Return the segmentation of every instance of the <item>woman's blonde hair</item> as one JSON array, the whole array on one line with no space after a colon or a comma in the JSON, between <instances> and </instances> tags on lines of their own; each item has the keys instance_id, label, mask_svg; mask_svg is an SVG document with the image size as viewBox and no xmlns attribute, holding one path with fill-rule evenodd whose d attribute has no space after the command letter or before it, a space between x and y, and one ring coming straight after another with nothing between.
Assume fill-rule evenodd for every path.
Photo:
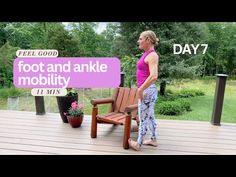
<instances>
[{"instance_id":1,"label":"woman's blonde hair","mask_svg":"<svg viewBox=\"0 0 236 177\"><path fill-rule=\"evenodd\" d=\"M145 31L140 34L145 37L150 39L151 43L154 45L158 45L160 40L158 39L160 38L157 38L155 33L153 31L149 30Z\"/></svg>"}]
</instances>

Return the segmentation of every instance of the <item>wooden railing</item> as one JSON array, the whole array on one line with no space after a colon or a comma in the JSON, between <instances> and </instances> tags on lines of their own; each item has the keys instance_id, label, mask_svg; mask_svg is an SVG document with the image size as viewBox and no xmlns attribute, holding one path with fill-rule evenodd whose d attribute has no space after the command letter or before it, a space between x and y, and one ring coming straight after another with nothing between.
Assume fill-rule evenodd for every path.
<instances>
[{"instance_id":1,"label":"wooden railing","mask_svg":"<svg viewBox=\"0 0 236 177\"><path fill-rule=\"evenodd\" d=\"M45 110L44 97L42 96L35 96L35 103L36 111L36 115L42 115L46 114ZM121 74L121 82L119 86L122 87L124 86L125 75L122 71Z\"/></svg>"},{"instance_id":2,"label":"wooden railing","mask_svg":"<svg viewBox=\"0 0 236 177\"><path fill-rule=\"evenodd\" d=\"M228 75L222 74L217 74L215 93L213 108L212 116L211 120L211 124L213 125L220 126L222 112L225 89L226 81ZM36 115L43 115L45 114L44 97L42 96L35 96ZM125 74L123 73L121 73L121 80L120 87L122 87L124 86Z\"/></svg>"}]
</instances>

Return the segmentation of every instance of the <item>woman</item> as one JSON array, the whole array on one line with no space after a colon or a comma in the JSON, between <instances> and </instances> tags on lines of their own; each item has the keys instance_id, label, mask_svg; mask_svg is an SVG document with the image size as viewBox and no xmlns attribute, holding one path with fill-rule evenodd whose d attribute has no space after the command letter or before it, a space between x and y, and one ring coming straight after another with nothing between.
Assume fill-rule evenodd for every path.
<instances>
[{"instance_id":1,"label":"woman","mask_svg":"<svg viewBox=\"0 0 236 177\"><path fill-rule=\"evenodd\" d=\"M157 99L157 88L155 84L157 80L158 76L158 65L159 57L155 51L154 47L159 41L154 32L150 30L141 33L138 40L139 48L145 51L145 52L142 56L137 63L137 67L136 76L138 91L138 111L140 122L138 137L137 142L129 138L129 146L135 150L140 150L142 144L147 145L157 146L156 133L157 125L156 120L154 114L155 103ZM148 125L152 133L151 139L143 140L146 134L148 129Z\"/></svg>"}]
</instances>

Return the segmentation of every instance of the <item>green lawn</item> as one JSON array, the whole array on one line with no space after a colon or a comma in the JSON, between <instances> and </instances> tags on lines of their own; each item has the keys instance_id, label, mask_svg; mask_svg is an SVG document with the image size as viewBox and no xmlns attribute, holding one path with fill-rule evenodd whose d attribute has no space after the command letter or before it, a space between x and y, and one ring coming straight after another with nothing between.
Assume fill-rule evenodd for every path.
<instances>
[{"instance_id":1,"label":"green lawn","mask_svg":"<svg viewBox=\"0 0 236 177\"><path fill-rule=\"evenodd\" d=\"M79 103L84 103L85 105L85 114L91 114L92 108L90 101L91 99L96 98L111 97L112 91L112 89L100 89L84 90L80 89L78 90L79 94ZM35 100L33 96L31 94L31 89L21 89L22 93L22 95L19 99L19 101L18 110L23 111L35 111ZM56 97L51 97L45 96L44 99L45 108L46 112L50 112L57 113L59 112L57 105ZM0 109L4 109L3 110L7 109L8 100L4 97L1 97L1 93L0 96ZM103 105L99 106L99 113L103 113L107 112L110 106L109 104L107 105Z\"/></svg>"},{"instance_id":2,"label":"green lawn","mask_svg":"<svg viewBox=\"0 0 236 177\"><path fill-rule=\"evenodd\" d=\"M193 81L188 81L184 82L184 84L180 86L172 85L168 85L167 88L173 90L178 90L183 88L192 89L199 89L203 91L204 91L205 95L197 97L189 98L191 105L192 110L191 112L187 112L181 115L177 116L171 116L157 115L158 118L163 119L172 119L193 120L210 121L212 116L213 104L214 100L215 88L216 83L215 80L195 80ZM232 122L236 123L236 113L235 109L236 99L236 81L231 80L227 80L225 91L224 102L221 120L224 122ZM158 102L157 105L158 107Z\"/></svg>"},{"instance_id":3,"label":"green lawn","mask_svg":"<svg viewBox=\"0 0 236 177\"><path fill-rule=\"evenodd\" d=\"M166 116L157 114L156 117L159 119L172 119L193 120L210 121L212 115L214 96L215 92L215 88L216 80L189 80L184 82L180 85L167 85L167 89L169 89L173 91L177 91L184 88L189 89L199 89L204 91L205 95L191 98L189 98L191 105L192 111L183 114L178 116ZM235 109L236 99L236 80L227 80L226 85L225 93L224 102L222 113L222 122L232 122L236 123L236 113ZM111 97L112 89L105 89L103 90L99 89L85 90L79 89L79 102L83 102L85 105L85 114L91 115L92 105L91 107L90 101L92 98L96 98ZM25 91L23 97L20 97L19 106L19 110L24 111L35 111L34 97L30 96L30 90ZM55 97L45 97L45 106L46 112L58 112L57 104ZM7 109L7 99L0 97L0 109ZM99 113L106 113L110 105L99 106ZM157 104L158 107L158 101Z\"/></svg>"}]
</instances>

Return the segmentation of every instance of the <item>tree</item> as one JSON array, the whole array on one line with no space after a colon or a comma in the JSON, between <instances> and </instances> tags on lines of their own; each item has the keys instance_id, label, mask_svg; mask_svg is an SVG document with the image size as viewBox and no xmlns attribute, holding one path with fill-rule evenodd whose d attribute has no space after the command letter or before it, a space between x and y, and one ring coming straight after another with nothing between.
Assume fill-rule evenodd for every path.
<instances>
[{"instance_id":1,"label":"tree","mask_svg":"<svg viewBox=\"0 0 236 177\"><path fill-rule=\"evenodd\" d=\"M119 41L119 34L118 36L120 29L120 23L111 23L111 22L107 24L106 30L101 33L101 35L105 37L105 42L104 40L105 48L108 52L109 55L112 56L118 56L116 57L120 58L118 54L120 52L116 52L117 48L115 48L116 46L120 48L122 48L117 45L117 41Z\"/></svg>"},{"instance_id":2,"label":"tree","mask_svg":"<svg viewBox=\"0 0 236 177\"><path fill-rule=\"evenodd\" d=\"M0 69L0 87L8 87L12 86L13 78L13 62L16 57L16 51L20 48L10 46L9 43L10 42L6 42L0 49L0 64L1 62Z\"/></svg>"},{"instance_id":3,"label":"tree","mask_svg":"<svg viewBox=\"0 0 236 177\"><path fill-rule=\"evenodd\" d=\"M200 70L197 68L202 64L203 56L200 52L194 56L187 54L175 55L173 52L173 44L177 43L182 45L185 44L198 44L205 40L204 39L205 31L203 30L204 24L202 23L176 23L170 22L166 23L160 22L126 22L121 24L120 28L119 47L123 47L123 50L118 50L120 51L119 55L125 58L125 56L130 56L132 57L143 52L138 49L136 44L139 36L142 31L151 29L155 32L160 39L160 45L156 49L159 54L160 58L159 65L159 80L170 78L168 79L174 79L171 76L172 71L179 72L181 73L174 75L177 76L182 77L183 71L188 72L188 69L180 70L178 68L180 63L182 67L192 67L191 73L185 73L185 76L189 76L194 73L194 75L199 75ZM131 64L129 69L128 67L127 70L136 70Z\"/></svg>"},{"instance_id":4,"label":"tree","mask_svg":"<svg viewBox=\"0 0 236 177\"><path fill-rule=\"evenodd\" d=\"M230 75L233 74L233 71L236 67L236 34L235 36L236 28L236 24L234 23L207 23L208 31L209 39L208 37L209 50L208 54L204 60L205 66L205 74L208 75L214 75L217 73L226 73Z\"/></svg>"},{"instance_id":5,"label":"tree","mask_svg":"<svg viewBox=\"0 0 236 177\"><path fill-rule=\"evenodd\" d=\"M6 43L7 41L6 31L5 28L7 24L6 22L0 22L0 47Z\"/></svg>"},{"instance_id":6,"label":"tree","mask_svg":"<svg viewBox=\"0 0 236 177\"><path fill-rule=\"evenodd\" d=\"M79 55L82 56L93 57L97 57L112 56L111 53L111 48L110 44L109 39L105 38L109 36L106 32L105 32L101 34L97 34L95 31L96 26L97 28L97 24L96 23L88 22L82 22L80 23L71 23L69 29L70 27L70 31L74 38L78 43L79 47Z\"/></svg>"},{"instance_id":7,"label":"tree","mask_svg":"<svg viewBox=\"0 0 236 177\"><path fill-rule=\"evenodd\" d=\"M62 24L56 24L58 25L53 27L55 28L49 27L47 29L47 35L48 33L47 42L47 48L51 49L55 49L58 50L59 54L59 56L67 56L69 57L78 56L79 52L78 47L78 43L73 37L64 27ZM50 25L52 25L51 23ZM56 25L55 23L54 25Z\"/></svg>"}]
</instances>

